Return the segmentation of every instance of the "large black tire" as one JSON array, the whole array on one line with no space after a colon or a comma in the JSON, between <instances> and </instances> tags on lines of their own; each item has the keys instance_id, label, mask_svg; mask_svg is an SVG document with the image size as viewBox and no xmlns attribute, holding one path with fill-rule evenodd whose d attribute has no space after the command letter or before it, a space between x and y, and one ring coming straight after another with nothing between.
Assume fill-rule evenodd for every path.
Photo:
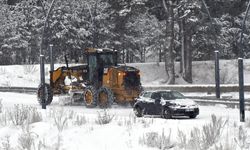
<instances>
[{"instance_id":1,"label":"large black tire","mask_svg":"<svg viewBox=\"0 0 250 150\"><path fill-rule=\"evenodd\" d=\"M100 108L107 108L111 107L112 103L113 105L114 99L114 95L112 91L108 88L103 86L104 87L101 87L98 91L98 97L97 95L98 100L97 102Z\"/></svg>"},{"instance_id":2,"label":"large black tire","mask_svg":"<svg viewBox=\"0 0 250 150\"><path fill-rule=\"evenodd\" d=\"M171 111L167 108L163 108L162 111L162 117L166 119L171 119L172 117Z\"/></svg>"},{"instance_id":3,"label":"large black tire","mask_svg":"<svg viewBox=\"0 0 250 150\"><path fill-rule=\"evenodd\" d=\"M139 117L143 117L144 113L143 115L143 109L139 106L135 106L133 109L136 116Z\"/></svg>"},{"instance_id":4,"label":"large black tire","mask_svg":"<svg viewBox=\"0 0 250 150\"><path fill-rule=\"evenodd\" d=\"M85 90L84 91L83 96L84 102L86 106L86 107L91 108L96 107L97 105L97 91L95 87L93 86L87 86Z\"/></svg>"},{"instance_id":5,"label":"large black tire","mask_svg":"<svg viewBox=\"0 0 250 150\"><path fill-rule=\"evenodd\" d=\"M53 99L53 93L52 89L49 84L47 84L45 83L44 85L40 84L37 91L37 96L38 102L41 106L42 104L42 100L41 98L42 94L42 90L45 89L44 93L45 99L45 104L47 105L51 104L51 103Z\"/></svg>"}]
</instances>

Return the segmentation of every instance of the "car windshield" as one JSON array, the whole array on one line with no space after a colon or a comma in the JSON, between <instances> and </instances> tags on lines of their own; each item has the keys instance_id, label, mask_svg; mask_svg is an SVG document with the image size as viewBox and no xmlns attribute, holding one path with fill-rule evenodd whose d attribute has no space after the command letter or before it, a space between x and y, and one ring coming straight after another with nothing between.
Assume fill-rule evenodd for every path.
<instances>
[{"instance_id":1,"label":"car windshield","mask_svg":"<svg viewBox=\"0 0 250 150\"><path fill-rule=\"evenodd\" d=\"M181 99L185 98L182 94L176 91L173 91L171 92L173 97L175 98L173 99Z\"/></svg>"},{"instance_id":2,"label":"car windshield","mask_svg":"<svg viewBox=\"0 0 250 150\"><path fill-rule=\"evenodd\" d=\"M176 91L161 91L163 92L159 92L161 93L161 97L165 100L181 99L185 98L182 94Z\"/></svg>"},{"instance_id":3,"label":"car windshield","mask_svg":"<svg viewBox=\"0 0 250 150\"><path fill-rule=\"evenodd\" d=\"M143 92L143 97L149 98L150 97L152 92L145 92L144 94Z\"/></svg>"}]
</instances>

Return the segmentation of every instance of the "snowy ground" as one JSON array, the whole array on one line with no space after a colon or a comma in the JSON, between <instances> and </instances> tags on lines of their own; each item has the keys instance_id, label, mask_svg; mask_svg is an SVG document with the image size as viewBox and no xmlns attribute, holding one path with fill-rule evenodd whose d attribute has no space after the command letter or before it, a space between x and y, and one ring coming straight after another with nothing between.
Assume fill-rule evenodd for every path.
<instances>
[{"instance_id":1,"label":"snowy ground","mask_svg":"<svg viewBox=\"0 0 250 150\"><path fill-rule=\"evenodd\" d=\"M246 110L246 123L240 122L239 111L238 109L227 108L223 105L211 106L200 106L200 114L196 119L180 118L168 119L168 120L157 117L146 116L142 118L136 118L131 107L114 106L106 111L98 108L88 109L81 105L67 106L60 105L59 98L55 96L52 103L46 110L42 110L36 99L36 95L32 94L26 94L8 93L0 92L0 150L20 150L24 149L29 150L80 150L84 149L91 150L121 150L132 149L136 150L167 149L172 149L176 150L183 149L198 150L202 149L219 150L250 149L250 112ZM28 65L18 66L0 66L0 86L18 86L37 87L39 83L39 66ZM165 77L164 64L150 63L145 64L129 64L140 69L141 71L143 85L164 85ZM213 69L214 65L212 61L206 62L193 62L193 79L195 84L213 84L214 80ZM237 60L230 61L221 61L221 76L224 83L237 83ZM250 60L245 60L245 83L250 83L250 67L249 69ZM226 96L238 97L238 93L222 93ZM49 65L45 68L47 80L48 80ZM177 78L177 83L182 84L186 83ZM246 94L246 98L250 98L250 94ZM214 113L217 118L211 118ZM176 66L178 73L178 62ZM195 95L202 95L200 92Z\"/></svg>"},{"instance_id":2,"label":"snowy ground","mask_svg":"<svg viewBox=\"0 0 250 150\"><path fill-rule=\"evenodd\" d=\"M88 109L83 106L60 106L57 96L52 103L46 110L42 110L36 100L36 96L31 94L0 93L0 99L2 99L2 113L0 113L0 149L5 149L8 142L11 149L27 149L28 145L32 145L31 149L40 149L53 150L57 149L64 150L80 150L84 149L93 150L121 150L132 149L136 150L155 149L161 149L161 145L167 149L215 149L221 147L221 149L250 149L250 112L246 110L246 117L249 119L244 123L239 122L239 109L224 108L226 106L200 106L200 114L196 119L180 118L168 119L168 120L157 117L151 117L147 116L140 118L135 117L131 108L127 107L116 106L106 111L110 115L104 115L104 110L96 108L92 109ZM31 117L33 121L29 121L29 125L27 129L27 123L24 125L14 125L11 121L10 116L10 112L16 112L14 108L16 104L28 106L37 109L37 111L42 117L42 119L33 119L38 117ZM111 116L110 122L106 124L101 124L97 122L101 120L97 115L106 116ZM217 120L212 125L211 117L212 113L216 115ZM218 136L209 135L216 131L219 132ZM216 140L211 143L206 143L212 139ZM21 115L23 111L19 111L18 114ZM219 118L222 119L220 124ZM66 120L64 125L62 123ZM224 127L219 128L220 125Z\"/></svg>"}]
</instances>

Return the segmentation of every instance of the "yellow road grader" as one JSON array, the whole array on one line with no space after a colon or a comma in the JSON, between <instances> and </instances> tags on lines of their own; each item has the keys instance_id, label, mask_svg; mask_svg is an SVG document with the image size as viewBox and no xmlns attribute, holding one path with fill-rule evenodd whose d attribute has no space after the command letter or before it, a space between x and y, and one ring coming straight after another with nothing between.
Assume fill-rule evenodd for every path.
<instances>
[{"instance_id":1,"label":"yellow road grader","mask_svg":"<svg viewBox=\"0 0 250 150\"><path fill-rule=\"evenodd\" d=\"M124 65L118 65L117 59L118 55L117 51L109 49L101 49L89 48L85 49L84 53L87 59L87 64L69 67L66 58L66 66L60 67L55 70L50 71L50 83L42 86L40 85L37 92L38 98L38 102L42 104L41 94L43 89L45 89L44 94L45 100L45 104L48 105L52 102L53 95L59 95L66 94L71 95L71 97L74 101L74 97L80 97L80 101L84 103L88 107L94 107L99 106L102 108L109 107L115 102L118 104L134 103L136 97L138 97L141 91L140 72L137 68ZM70 80L69 85L64 81Z\"/></svg>"}]
</instances>

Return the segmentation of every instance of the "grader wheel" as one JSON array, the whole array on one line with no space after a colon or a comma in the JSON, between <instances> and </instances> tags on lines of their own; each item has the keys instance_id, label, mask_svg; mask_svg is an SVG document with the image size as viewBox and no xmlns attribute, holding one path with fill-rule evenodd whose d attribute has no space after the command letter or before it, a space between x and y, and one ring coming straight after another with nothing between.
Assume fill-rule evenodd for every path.
<instances>
[{"instance_id":1,"label":"grader wheel","mask_svg":"<svg viewBox=\"0 0 250 150\"><path fill-rule=\"evenodd\" d=\"M114 99L114 95L113 93L109 88L105 87L101 87L98 91L98 104L100 108L106 108L111 107L112 103L113 105Z\"/></svg>"},{"instance_id":2,"label":"grader wheel","mask_svg":"<svg viewBox=\"0 0 250 150\"><path fill-rule=\"evenodd\" d=\"M86 107L87 107L91 108L96 107L97 103L97 91L93 86L90 86L86 87L83 97L84 97L84 99Z\"/></svg>"},{"instance_id":3,"label":"grader wheel","mask_svg":"<svg viewBox=\"0 0 250 150\"><path fill-rule=\"evenodd\" d=\"M44 92L45 104L47 105L51 104L51 103L53 99L53 93L51 88L49 84L40 85L42 84L40 84L38 88L37 93L38 102L41 106L42 104L42 98L41 100L42 94L42 90L44 89L45 91Z\"/></svg>"}]
</instances>

